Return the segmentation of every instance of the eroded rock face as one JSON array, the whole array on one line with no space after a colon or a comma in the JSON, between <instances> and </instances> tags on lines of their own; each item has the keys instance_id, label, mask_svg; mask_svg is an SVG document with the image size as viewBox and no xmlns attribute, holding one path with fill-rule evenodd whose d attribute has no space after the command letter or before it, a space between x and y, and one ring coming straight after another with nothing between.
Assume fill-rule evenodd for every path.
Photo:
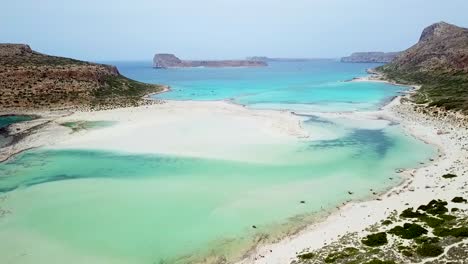
<instances>
[{"instance_id":1,"label":"eroded rock face","mask_svg":"<svg viewBox=\"0 0 468 264\"><path fill-rule=\"evenodd\" d=\"M443 22L439 22L424 29L421 35L419 42L404 52L394 60L390 66L397 70L406 71L440 71L455 72L460 71L468 74L468 29L460 27Z\"/></svg>"},{"instance_id":2,"label":"eroded rock face","mask_svg":"<svg viewBox=\"0 0 468 264\"><path fill-rule=\"evenodd\" d=\"M388 63L392 61L394 59L401 53L399 52L387 52L389 53L381 52L356 52L351 54L351 56L345 57L344 56L341 60L342 62L363 63Z\"/></svg>"},{"instance_id":3,"label":"eroded rock face","mask_svg":"<svg viewBox=\"0 0 468 264\"><path fill-rule=\"evenodd\" d=\"M449 33L453 29L453 25L443 22L439 22L425 28L422 33L420 37L419 41L424 41L429 39L435 36L441 36L441 35Z\"/></svg>"},{"instance_id":4,"label":"eroded rock face","mask_svg":"<svg viewBox=\"0 0 468 264\"><path fill-rule=\"evenodd\" d=\"M153 66L156 68L164 68L177 67L178 64L179 66L182 62L179 58L172 54L156 54L153 59Z\"/></svg>"},{"instance_id":5,"label":"eroded rock face","mask_svg":"<svg viewBox=\"0 0 468 264\"><path fill-rule=\"evenodd\" d=\"M153 67L158 68L176 68L199 67L263 67L268 65L265 61L255 60L182 60L177 57L173 54L156 54L153 59Z\"/></svg>"},{"instance_id":6,"label":"eroded rock face","mask_svg":"<svg viewBox=\"0 0 468 264\"><path fill-rule=\"evenodd\" d=\"M29 46L30 45L22 44L10 44L6 43L8 44L0 44L0 56L15 56L24 54L31 53L33 52Z\"/></svg>"}]
</instances>

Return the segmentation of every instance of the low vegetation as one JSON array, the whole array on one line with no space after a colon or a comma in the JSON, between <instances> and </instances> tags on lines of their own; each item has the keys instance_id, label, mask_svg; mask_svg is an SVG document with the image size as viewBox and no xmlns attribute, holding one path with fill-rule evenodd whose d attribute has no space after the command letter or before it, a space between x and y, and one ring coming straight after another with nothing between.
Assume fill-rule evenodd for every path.
<instances>
[{"instance_id":1,"label":"low vegetation","mask_svg":"<svg viewBox=\"0 0 468 264\"><path fill-rule=\"evenodd\" d=\"M430 243L422 243L416 250L417 254L423 257L434 257L438 256L444 252L443 248L440 246L436 244Z\"/></svg>"},{"instance_id":2,"label":"low vegetation","mask_svg":"<svg viewBox=\"0 0 468 264\"><path fill-rule=\"evenodd\" d=\"M468 216L464 210L448 210L449 206L454 205L457 200L465 199L456 196L451 203L436 199L415 208L408 208L400 212L394 212L386 219L379 224L374 225L365 230L369 233L364 236L358 233L349 233L338 240L317 250L299 254L297 260L292 263L325 263L376 264L417 263L429 258L437 259L427 263L464 263L459 261L468 258Z\"/></svg>"},{"instance_id":3,"label":"low vegetation","mask_svg":"<svg viewBox=\"0 0 468 264\"><path fill-rule=\"evenodd\" d=\"M422 86L412 97L413 102L420 104L424 104L430 107L440 107L446 110L460 110L466 113L468 112L468 96L466 92L468 89L468 74L460 72L456 73L450 73L442 70L440 71L423 72L417 71L401 71L391 67L392 66L383 66L377 69L384 73L387 78L396 82L404 84L418 84Z\"/></svg>"},{"instance_id":4,"label":"low vegetation","mask_svg":"<svg viewBox=\"0 0 468 264\"><path fill-rule=\"evenodd\" d=\"M421 236L422 235L427 234L428 230L419 225L412 223L406 223L402 226L396 226L389 230L388 233L391 234L398 236L405 239L413 239Z\"/></svg>"},{"instance_id":5,"label":"low vegetation","mask_svg":"<svg viewBox=\"0 0 468 264\"><path fill-rule=\"evenodd\" d=\"M442 177L448 179L457 177L457 175L449 173L447 174L442 175Z\"/></svg>"},{"instance_id":6,"label":"low vegetation","mask_svg":"<svg viewBox=\"0 0 468 264\"><path fill-rule=\"evenodd\" d=\"M376 247L384 245L388 243L387 236L388 235L384 232L378 232L380 233L371 234L365 237L362 241L363 244L367 246L374 247Z\"/></svg>"},{"instance_id":7,"label":"low vegetation","mask_svg":"<svg viewBox=\"0 0 468 264\"><path fill-rule=\"evenodd\" d=\"M462 197L454 197L451 201L455 203L465 203L468 201Z\"/></svg>"}]
</instances>

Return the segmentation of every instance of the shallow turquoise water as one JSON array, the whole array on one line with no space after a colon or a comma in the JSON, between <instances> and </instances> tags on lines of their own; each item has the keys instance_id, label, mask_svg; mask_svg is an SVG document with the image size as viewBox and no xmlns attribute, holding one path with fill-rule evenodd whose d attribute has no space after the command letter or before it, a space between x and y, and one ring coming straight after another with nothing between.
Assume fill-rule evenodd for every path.
<instances>
[{"instance_id":1,"label":"shallow turquoise water","mask_svg":"<svg viewBox=\"0 0 468 264\"><path fill-rule=\"evenodd\" d=\"M228 100L254 108L270 108L274 109L283 108L294 110L303 110L304 104L314 107L314 110L329 111L340 111L369 110L378 108L384 101L402 91L403 87L379 83L355 82L346 82L354 77L366 75L365 69L378 66L378 64L364 64L342 63L332 60L314 60L305 62L271 62L269 67L261 68L208 68L155 70L142 63L124 63L118 66L121 72L132 78L151 83L163 83L171 86L172 92L157 95L156 98L179 100Z\"/></svg>"},{"instance_id":2,"label":"shallow turquoise water","mask_svg":"<svg viewBox=\"0 0 468 264\"><path fill-rule=\"evenodd\" d=\"M0 215L0 239L9 243L0 248L0 260L16 263L187 263L209 256L233 258L252 245L258 236L265 235L272 239L302 225L318 212L335 207L350 199L361 199L371 197L373 191L382 191L399 183L401 179L393 172L398 168L416 166L434 155L434 148L404 134L398 125L392 124L381 129L350 128L313 116L304 116L304 126L320 127L330 132L345 131L328 140L304 140L292 146L270 146L272 152L278 152L278 161L263 164L173 156L114 153L97 150L34 150L26 152L9 161L0 164L0 212L7 212ZM172 86L173 92L158 95L162 98L190 100L229 99L253 108L291 109L297 112L324 111L344 111L377 109L383 102L401 91L402 87L370 83L350 83L342 81L364 74L365 68L373 66L364 64L343 64L331 61L312 61L312 62L275 64L268 68L240 69L187 69L155 70L142 63L118 63L121 72L132 78L147 82L166 83Z\"/></svg>"},{"instance_id":3,"label":"shallow turquoise water","mask_svg":"<svg viewBox=\"0 0 468 264\"><path fill-rule=\"evenodd\" d=\"M12 124L20 122L27 121L34 119L34 117L33 116L21 115L6 115L4 116L0 116L0 129L4 128ZM0 148L10 143L11 141L11 137L6 137L2 135L2 131L0 131Z\"/></svg>"},{"instance_id":4,"label":"shallow turquoise water","mask_svg":"<svg viewBox=\"0 0 468 264\"><path fill-rule=\"evenodd\" d=\"M6 116L0 116L0 128L2 128L14 123L21 122L31 120L34 118L31 116L13 115L8 115Z\"/></svg>"}]
</instances>

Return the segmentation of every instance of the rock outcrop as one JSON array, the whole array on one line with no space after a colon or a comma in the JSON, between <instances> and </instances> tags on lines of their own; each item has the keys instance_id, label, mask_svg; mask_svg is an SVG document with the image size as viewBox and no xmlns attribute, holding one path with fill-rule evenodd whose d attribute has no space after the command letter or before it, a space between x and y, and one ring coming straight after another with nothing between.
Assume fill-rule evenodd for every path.
<instances>
[{"instance_id":1,"label":"rock outcrop","mask_svg":"<svg viewBox=\"0 0 468 264\"><path fill-rule=\"evenodd\" d=\"M401 52L386 52L388 53L382 52L356 52L349 55L351 56L341 58L342 63L343 62L358 63L388 63L390 62L397 57L400 53Z\"/></svg>"},{"instance_id":2,"label":"rock outcrop","mask_svg":"<svg viewBox=\"0 0 468 264\"><path fill-rule=\"evenodd\" d=\"M86 107L93 108L101 108L118 107L139 104L145 94L163 90L162 86L139 83L121 75L115 66L92 63L66 58L46 55L33 51L28 45L20 44L0 44L0 110L22 109L46 109Z\"/></svg>"},{"instance_id":3,"label":"rock outcrop","mask_svg":"<svg viewBox=\"0 0 468 264\"><path fill-rule=\"evenodd\" d=\"M450 109L461 110L468 114L468 29L460 27L443 22L439 22L424 29L421 35L419 42L402 53L390 63L375 69L382 73L389 79L403 83L413 83L423 85L414 98L416 102L422 103L426 103L430 106L436 106Z\"/></svg>"},{"instance_id":4,"label":"rock outcrop","mask_svg":"<svg viewBox=\"0 0 468 264\"><path fill-rule=\"evenodd\" d=\"M421 35L419 42L405 51L390 64L383 69L390 69L401 72L407 71L414 72L442 71L449 73L461 72L468 73L468 29L449 24L444 22L440 22L432 25L424 29Z\"/></svg>"},{"instance_id":5,"label":"rock outcrop","mask_svg":"<svg viewBox=\"0 0 468 264\"><path fill-rule=\"evenodd\" d=\"M153 59L153 68L176 68L199 67L263 67L268 65L265 61L251 60L182 60L172 54L156 54Z\"/></svg>"}]
</instances>

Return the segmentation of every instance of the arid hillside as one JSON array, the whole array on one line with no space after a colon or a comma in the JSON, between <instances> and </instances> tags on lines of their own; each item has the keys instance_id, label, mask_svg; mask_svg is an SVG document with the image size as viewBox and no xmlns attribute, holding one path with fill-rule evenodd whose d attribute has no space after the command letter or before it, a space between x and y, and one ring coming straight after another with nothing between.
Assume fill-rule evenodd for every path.
<instances>
[{"instance_id":1,"label":"arid hillside","mask_svg":"<svg viewBox=\"0 0 468 264\"><path fill-rule=\"evenodd\" d=\"M448 110L459 110L468 113L468 29L449 24L444 22L440 22L427 27L422 33L419 42L402 53L389 64L377 68L377 71L381 72L389 79L402 83L414 83L422 85L422 87L413 98L416 102L444 108Z\"/></svg>"},{"instance_id":2,"label":"arid hillside","mask_svg":"<svg viewBox=\"0 0 468 264\"><path fill-rule=\"evenodd\" d=\"M144 84L127 78L119 74L117 68L113 66L86 62L67 58L46 55L33 51L28 45L18 44L0 44L0 110L17 109L58 109L84 107L94 109L130 106L140 104L145 101L141 98L147 94L161 91L163 87L159 85Z\"/></svg>"}]
</instances>

